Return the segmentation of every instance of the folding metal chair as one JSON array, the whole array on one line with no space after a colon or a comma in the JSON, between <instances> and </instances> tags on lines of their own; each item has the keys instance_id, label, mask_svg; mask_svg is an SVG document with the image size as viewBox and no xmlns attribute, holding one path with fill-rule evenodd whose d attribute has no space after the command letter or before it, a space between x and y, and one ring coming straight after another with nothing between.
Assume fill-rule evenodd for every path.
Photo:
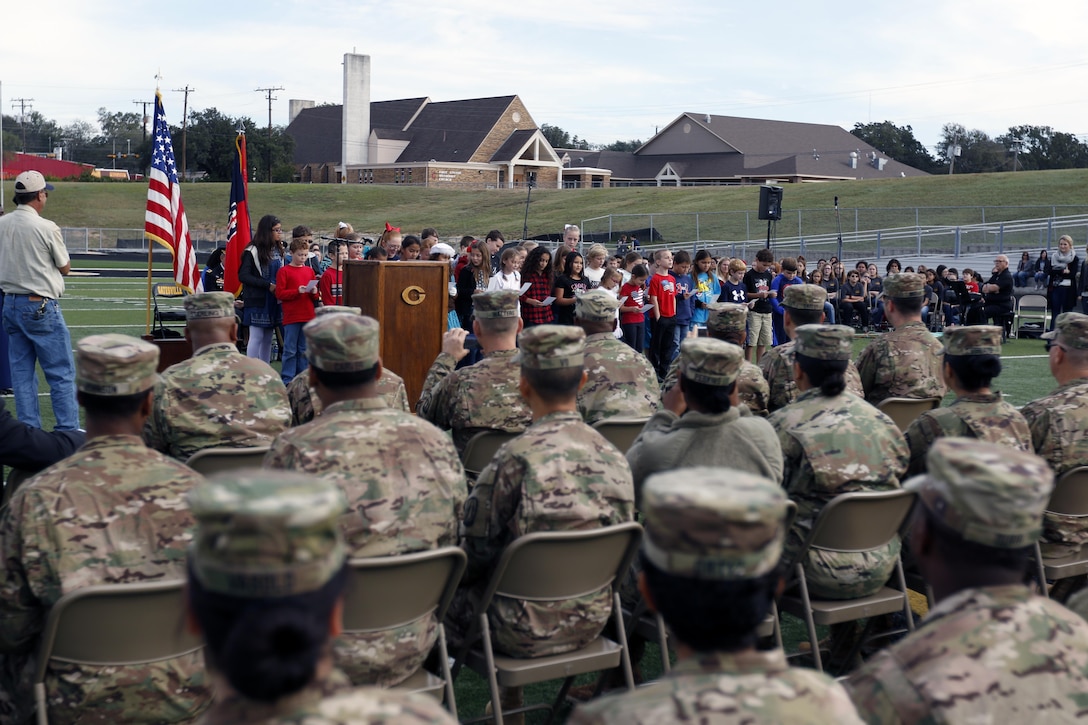
<instances>
[{"instance_id":1,"label":"folding metal chair","mask_svg":"<svg viewBox=\"0 0 1088 725\"><path fill-rule=\"evenodd\" d=\"M46 679L51 661L100 666L115 665L122 668L174 658L198 651L203 647L202 640L189 633L184 625L184 580L94 586L78 589L63 596L50 610L41 639L33 688L37 705L37 725L48 725Z\"/></svg>"},{"instance_id":2,"label":"folding metal chair","mask_svg":"<svg viewBox=\"0 0 1088 725\"><path fill-rule=\"evenodd\" d=\"M1038 320L1039 326L1038 331L1040 335L1046 330L1049 318L1049 301L1045 295L1037 294L1025 294L1017 300L1013 324L1013 332L1018 339L1021 335L1020 330L1026 320Z\"/></svg>"},{"instance_id":3,"label":"folding metal chair","mask_svg":"<svg viewBox=\"0 0 1088 725\"><path fill-rule=\"evenodd\" d=\"M204 449L196 452L186 461L186 465L201 474L207 476L221 472L250 468L260 468L270 446L256 446L239 448L217 447Z\"/></svg>"},{"instance_id":4,"label":"folding metal chair","mask_svg":"<svg viewBox=\"0 0 1088 725\"><path fill-rule=\"evenodd\" d=\"M1047 508L1048 512L1084 518L1088 520L1088 467L1078 467L1068 471L1059 478L1051 495ZM1035 558L1040 589L1044 596L1048 595L1046 582L1059 580L1088 573L1088 547L1083 548L1080 552L1063 557L1053 558L1044 558L1041 552L1040 543L1035 542Z\"/></svg>"},{"instance_id":5,"label":"folding metal chair","mask_svg":"<svg viewBox=\"0 0 1088 725\"><path fill-rule=\"evenodd\" d=\"M161 331L166 329L165 322L186 322L186 315L184 309L179 307L161 308L159 302L160 298L165 299L181 299L189 294L188 290L175 283L157 283L152 286L152 293L154 330Z\"/></svg>"},{"instance_id":6,"label":"folding metal chair","mask_svg":"<svg viewBox=\"0 0 1088 725\"><path fill-rule=\"evenodd\" d=\"M415 622L424 617L434 616L438 623L438 637L436 645L441 663L441 678L422 668L392 689L431 694L441 700L444 692L447 708L456 719L457 710L444 627L442 623L467 564L467 558L459 547L445 547L435 550L385 557L349 560L350 573L344 595L343 622L344 634L382 632Z\"/></svg>"},{"instance_id":7,"label":"folding metal chair","mask_svg":"<svg viewBox=\"0 0 1088 725\"><path fill-rule=\"evenodd\" d=\"M641 526L632 522L586 531L538 532L518 538L506 548L473 615L472 626L457 655L453 670L454 677L464 664L488 679L495 725L502 725L503 715L500 704L500 687L517 687L559 678L565 680L553 705L541 704L518 708L505 714L541 709L549 709L551 720L564 700L576 675L621 667L629 690L635 689L618 589L637 551L642 531ZM501 596L530 601L554 601L571 599L603 590L612 589L612 616L620 641L615 642L601 635L580 649L560 654L531 658L518 658L497 654L493 649L487 611L494 597ZM486 716L461 722L486 720Z\"/></svg>"},{"instance_id":8,"label":"folding metal chair","mask_svg":"<svg viewBox=\"0 0 1088 725\"><path fill-rule=\"evenodd\" d=\"M486 430L475 434L469 439L461 456L466 475L473 482L494 457L500 447L520 434L494 430Z\"/></svg>"},{"instance_id":9,"label":"folding metal chair","mask_svg":"<svg viewBox=\"0 0 1088 725\"><path fill-rule=\"evenodd\" d=\"M898 589L884 587L874 594L856 599L835 600L810 598L803 562L810 548L841 552L865 552L884 547L906 528L906 521L915 499L913 492L898 489L891 491L846 493L835 498L823 507L793 565L794 570L785 594L779 600L779 608L805 620L817 671L823 671L816 626L837 624L902 611L906 617L908 630L913 631L913 620L901 561L897 557L894 576Z\"/></svg>"},{"instance_id":10,"label":"folding metal chair","mask_svg":"<svg viewBox=\"0 0 1088 725\"><path fill-rule=\"evenodd\" d=\"M925 412L939 407L941 401L939 397L915 399L909 398L892 397L881 401L877 406L879 410L889 416L900 430L905 432L912 422Z\"/></svg>"},{"instance_id":11,"label":"folding metal chair","mask_svg":"<svg viewBox=\"0 0 1088 725\"><path fill-rule=\"evenodd\" d=\"M616 447L620 452L625 453L629 450L635 439L639 436L649 418L623 418L615 417L596 422L592 427Z\"/></svg>"}]
</instances>

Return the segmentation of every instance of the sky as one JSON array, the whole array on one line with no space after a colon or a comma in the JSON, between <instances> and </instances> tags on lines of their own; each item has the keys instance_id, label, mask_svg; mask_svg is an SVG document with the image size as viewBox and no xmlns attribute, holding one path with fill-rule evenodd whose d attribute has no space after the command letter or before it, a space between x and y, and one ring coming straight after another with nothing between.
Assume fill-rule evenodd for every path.
<instances>
[{"instance_id":1,"label":"sky","mask_svg":"<svg viewBox=\"0 0 1088 725\"><path fill-rule=\"evenodd\" d=\"M944 124L952 121L997 137L1016 124L1043 125L1088 138L1088 51L1080 34L1088 25L1088 2L1057 0L1040 12L1013 0L915 0L911 3L799 0L760 3L719 0L397 0L265 1L146 3L135 0L56 0L43 6L23 2L4 9L7 36L0 46L0 100L4 114L18 113L18 98L33 99L29 107L65 126L78 119L94 122L100 107L114 111L142 111L133 101L150 101L159 83L170 123L180 125L184 95L174 90L190 87L189 110L210 108L268 123L268 100L258 88L275 87L272 122L288 123L288 99L342 102L342 56L353 51L372 56L372 101L426 96L435 101L518 94L538 125L552 124L593 143L649 138L684 111L844 126L886 120L913 128L916 137L934 153Z\"/></svg>"}]
</instances>

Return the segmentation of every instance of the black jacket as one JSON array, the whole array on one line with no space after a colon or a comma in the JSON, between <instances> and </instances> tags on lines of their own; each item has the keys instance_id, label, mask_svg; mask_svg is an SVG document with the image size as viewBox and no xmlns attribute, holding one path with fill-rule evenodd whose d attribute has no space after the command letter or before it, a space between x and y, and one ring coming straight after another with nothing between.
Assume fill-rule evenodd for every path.
<instances>
[{"instance_id":1,"label":"black jacket","mask_svg":"<svg viewBox=\"0 0 1088 725\"><path fill-rule=\"evenodd\" d=\"M244 249L238 275L239 280L242 284L242 298L245 308L263 308L266 303L266 296L271 286L270 282L265 279L263 270L258 266L255 247L251 246Z\"/></svg>"},{"instance_id":2,"label":"black jacket","mask_svg":"<svg viewBox=\"0 0 1088 725\"><path fill-rule=\"evenodd\" d=\"M75 452L85 441L85 433L78 431L57 431L49 432L24 424L10 414L0 399L0 465L35 473L63 459Z\"/></svg>"}]
</instances>

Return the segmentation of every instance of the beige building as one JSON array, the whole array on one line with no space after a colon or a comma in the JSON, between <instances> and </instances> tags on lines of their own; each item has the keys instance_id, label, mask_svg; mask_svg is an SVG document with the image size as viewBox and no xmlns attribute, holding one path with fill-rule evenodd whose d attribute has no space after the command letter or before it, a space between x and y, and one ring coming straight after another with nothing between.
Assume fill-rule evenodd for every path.
<instances>
[{"instance_id":1,"label":"beige building","mask_svg":"<svg viewBox=\"0 0 1088 725\"><path fill-rule=\"evenodd\" d=\"M300 182L401 184L458 188L516 188L532 183L541 188L561 188L561 161L517 95L439 102L418 98L370 102L370 57L349 54L345 56L344 104L316 106L312 101L291 100L288 133L295 141L294 160Z\"/></svg>"}]
</instances>

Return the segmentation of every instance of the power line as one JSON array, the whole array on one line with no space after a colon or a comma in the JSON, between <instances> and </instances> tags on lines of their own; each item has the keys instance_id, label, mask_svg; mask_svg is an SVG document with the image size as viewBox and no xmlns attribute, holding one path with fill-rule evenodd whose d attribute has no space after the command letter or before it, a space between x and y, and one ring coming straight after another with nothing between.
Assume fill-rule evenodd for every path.
<instances>
[{"instance_id":1,"label":"power line","mask_svg":"<svg viewBox=\"0 0 1088 725\"><path fill-rule=\"evenodd\" d=\"M268 149L267 174L268 182L272 183L272 101L279 99L271 94L275 91L284 90L283 87L256 88L254 92L266 93L268 102Z\"/></svg>"},{"instance_id":2,"label":"power line","mask_svg":"<svg viewBox=\"0 0 1088 725\"><path fill-rule=\"evenodd\" d=\"M148 124L147 106L153 102L147 101L132 100L132 104L142 105L142 119L143 141L146 144L147 136L147 122Z\"/></svg>"},{"instance_id":3,"label":"power line","mask_svg":"<svg viewBox=\"0 0 1088 725\"><path fill-rule=\"evenodd\" d=\"M25 111L35 99L31 98L17 98L12 100L11 106L14 108L18 105L20 110L20 122L22 130L22 150L25 154L27 150L26 138Z\"/></svg>"},{"instance_id":4,"label":"power line","mask_svg":"<svg viewBox=\"0 0 1088 725\"><path fill-rule=\"evenodd\" d=\"M187 126L187 107L188 95L197 89L186 86L182 89L173 89L173 92L184 92L182 131L182 146L181 169L181 176L179 180L184 181L186 177L186 148Z\"/></svg>"}]
</instances>

